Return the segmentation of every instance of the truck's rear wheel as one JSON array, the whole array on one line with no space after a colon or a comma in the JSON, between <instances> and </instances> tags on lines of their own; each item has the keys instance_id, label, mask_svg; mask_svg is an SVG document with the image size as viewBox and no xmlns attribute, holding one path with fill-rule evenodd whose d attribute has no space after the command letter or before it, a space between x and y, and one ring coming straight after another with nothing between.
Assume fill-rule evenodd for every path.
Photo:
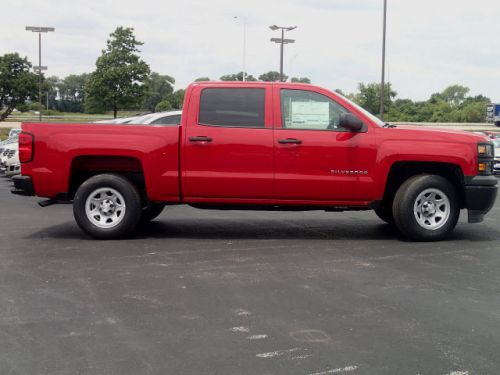
<instances>
[{"instance_id":1,"label":"truck's rear wheel","mask_svg":"<svg viewBox=\"0 0 500 375\"><path fill-rule=\"evenodd\" d=\"M102 174L90 178L83 183L78 189L75 195L73 206L73 211L75 219L80 228L93 237L103 239L110 239L124 237L131 234L136 227L141 217L141 200L137 189L126 179L120 176L111 174Z\"/></svg>"},{"instance_id":2,"label":"truck's rear wheel","mask_svg":"<svg viewBox=\"0 0 500 375\"><path fill-rule=\"evenodd\" d=\"M456 190L452 184L441 176L431 175L419 175L411 178L404 182L398 190L394 199L393 210L394 222L402 234L414 240L421 241L428 241L441 240L451 233L455 227L459 217L460 209L458 195Z\"/></svg>"}]
</instances>

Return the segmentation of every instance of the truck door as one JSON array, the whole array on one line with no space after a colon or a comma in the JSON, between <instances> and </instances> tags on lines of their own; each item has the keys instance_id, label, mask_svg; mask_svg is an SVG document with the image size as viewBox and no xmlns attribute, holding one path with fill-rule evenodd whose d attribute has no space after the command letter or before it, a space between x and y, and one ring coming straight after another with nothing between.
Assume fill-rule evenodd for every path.
<instances>
[{"instance_id":1,"label":"truck door","mask_svg":"<svg viewBox=\"0 0 500 375\"><path fill-rule=\"evenodd\" d=\"M206 201L210 199L221 202L238 200L267 199L272 198L273 178L273 170L272 101L272 86L255 84L248 86L222 84L218 86L212 83L206 87L201 84L192 89L187 115L187 121L184 127L182 163L182 186L184 202Z\"/></svg>"},{"instance_id":2,"label":"truck door","mask_svg":"<svg viewBox=\"0 0 500 375\"><path fill-rule=\"evenodd\" d=\"M335 202L369 201L373 194L373 178L376 153L374 136L369 127L361 132L353 133L339 127L340 114L350 112L344 106L338 103L330 93L317 89L299 89L295 87L285 88L275 87L274 93L275 111L274 147L275 151L275 198L280 199Z\"/></svg>"}]
</instances>

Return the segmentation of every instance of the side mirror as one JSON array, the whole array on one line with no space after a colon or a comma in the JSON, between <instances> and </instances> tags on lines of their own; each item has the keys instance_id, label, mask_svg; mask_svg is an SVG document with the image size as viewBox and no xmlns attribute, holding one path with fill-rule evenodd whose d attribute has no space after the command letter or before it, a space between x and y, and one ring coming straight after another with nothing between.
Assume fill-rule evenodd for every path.
<instances>
[{"instance_id":1,"label":"side mirror","mask_svg":"<svg viewBox=\"0 0 500 375\"><path fill-rule=\"evenodd\" d=\"M353 132L358 132L362 130L364 125L362 121L352 114L350 113L344 113L340 115L339 127L349 130Z\"/></svg>"}]
</instances>

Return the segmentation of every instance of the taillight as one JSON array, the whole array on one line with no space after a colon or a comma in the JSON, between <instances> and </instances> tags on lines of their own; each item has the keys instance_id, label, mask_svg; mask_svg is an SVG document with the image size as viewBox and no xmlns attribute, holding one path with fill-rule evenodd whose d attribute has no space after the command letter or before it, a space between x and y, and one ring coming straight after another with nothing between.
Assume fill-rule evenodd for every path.
<instances>
[{"instance_id":1,"label":"taillight","mask_svg":"<svg viewBox=\"0 0 500 375\"><path fill-rule=\"evenodd\" d=\"M19 159L21 163L27 163L33 161L34 147L34 138L31 134L23 132L19 134L18 143L19 141Z\"/></svg>"}]
</instances>

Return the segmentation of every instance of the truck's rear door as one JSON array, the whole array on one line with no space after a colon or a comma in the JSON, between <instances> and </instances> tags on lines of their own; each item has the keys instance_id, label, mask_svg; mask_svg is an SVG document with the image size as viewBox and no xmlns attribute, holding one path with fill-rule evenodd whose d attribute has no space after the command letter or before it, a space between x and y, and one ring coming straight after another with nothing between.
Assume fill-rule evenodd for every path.
<instances>
[{"instance_id":1,"label":"truck's rear door","mask_svg":"<svg viewBox=\"0 0 500 375\"><path fill-rule=\"evenodd\" d=\"M244 86L238 85L209 83L206 87L201 84L193 87L190 96L183 129L182 170L182 185L184 202L205 201L211 199L223 201L225 199L267 199L272 197L273 179L272 90L270 85L256 83Z\"/></svg>"}]
</instances>

